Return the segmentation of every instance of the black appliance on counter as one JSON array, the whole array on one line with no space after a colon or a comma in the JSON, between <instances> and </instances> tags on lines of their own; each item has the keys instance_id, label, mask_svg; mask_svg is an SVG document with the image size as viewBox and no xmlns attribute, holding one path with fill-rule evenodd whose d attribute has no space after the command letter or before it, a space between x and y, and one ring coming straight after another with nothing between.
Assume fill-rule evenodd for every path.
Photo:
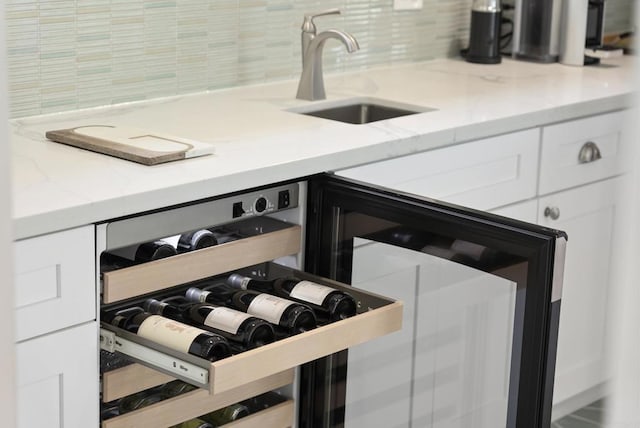
<instances>
[{"instance_id":1,"label":"black appliance on counter","mask_svg":"<svg viewBox=\"0 0 640 428\"><path fill-rule=\"evenodd\" d=\"M469 42L469 47L461 53L468 62L486 64L496 64L501 62L500 44L501 22L501 9L500 0L474 0L472 5Z\"/></svg>"}]
</instances>

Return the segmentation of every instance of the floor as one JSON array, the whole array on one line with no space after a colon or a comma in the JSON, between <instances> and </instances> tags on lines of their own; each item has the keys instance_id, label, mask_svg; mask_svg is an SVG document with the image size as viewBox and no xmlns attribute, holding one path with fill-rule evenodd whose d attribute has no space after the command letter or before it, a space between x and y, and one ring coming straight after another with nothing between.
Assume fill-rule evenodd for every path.
<instances>
[{"instance_id":1,"label":"floor","mask_svg":"<svg viewBox=\"0 0 640 428\"><path fill-rule=\"evenodd\" d=\"M571 414L568 415L552 423L551 428L597 428L604 427L604 400L599 400L584 407Z\"/></svg>"}]
</instances>

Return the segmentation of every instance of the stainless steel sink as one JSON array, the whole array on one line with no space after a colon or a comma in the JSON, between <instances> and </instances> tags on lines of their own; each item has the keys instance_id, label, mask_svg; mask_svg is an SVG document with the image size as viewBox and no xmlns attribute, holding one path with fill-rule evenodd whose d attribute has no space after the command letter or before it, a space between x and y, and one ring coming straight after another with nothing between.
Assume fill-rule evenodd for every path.
<instances>
[{"instance_id":1,"label":"stainless steel sink","mask_svg":"<svg viewBox=\"0 0 640 428\"><path fill-rule=\"evenodd\" d=\"M412 106L398 104L382 100L368 99L358 99L327 106L328 105L307 109L303 109L291 110L301 114L352 124L365 124L378 121L430 111L435 109Z\"/></svg>"}]
</instances>

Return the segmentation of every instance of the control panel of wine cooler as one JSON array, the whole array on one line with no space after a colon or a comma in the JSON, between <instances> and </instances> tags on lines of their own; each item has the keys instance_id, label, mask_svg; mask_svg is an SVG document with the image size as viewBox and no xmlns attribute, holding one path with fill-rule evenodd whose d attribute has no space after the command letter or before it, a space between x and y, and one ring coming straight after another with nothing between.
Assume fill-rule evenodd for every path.
<instances>
[{"instance_id":1,"label":"control panel of wine cooler","mask_svg":"<svg viewBox=\"0 0 640 428\"><path fill-rule=\"evenodd\" d=\"M192 230L230 223L250 217L271 214L279 211L297 207L299 198L299 183L291 183L218 199L166 210L158 212L111 222L106 226L107 234L106 250L132 245L186 232Z\"/></svg>"}]
</instances>

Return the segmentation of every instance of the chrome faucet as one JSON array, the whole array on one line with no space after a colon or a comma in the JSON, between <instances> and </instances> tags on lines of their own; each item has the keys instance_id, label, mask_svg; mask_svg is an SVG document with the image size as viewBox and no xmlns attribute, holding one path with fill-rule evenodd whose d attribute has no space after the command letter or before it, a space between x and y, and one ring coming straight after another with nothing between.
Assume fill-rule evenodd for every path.
<instances>
[{"instance_id":1,"label":"chrome faucet","mask_svg":"<svg viewBox=\"0 0 640 428\"><path fill-rule=\"evenodd\" d=\"M322 58L323 47L326 41L331 38L337 39L343 43L350 54L360 49L356 40L351 34L337 30L327 30L317 34L315 25L313 21L315 17L327 15L340 14L340 9L330 9L325 11L317 13L305 14L302 26L301 40L302 46L302 72L297 93L296 98L307 100L317 100L326 98L323 79Z\"/></svg>"}]
</instances>

